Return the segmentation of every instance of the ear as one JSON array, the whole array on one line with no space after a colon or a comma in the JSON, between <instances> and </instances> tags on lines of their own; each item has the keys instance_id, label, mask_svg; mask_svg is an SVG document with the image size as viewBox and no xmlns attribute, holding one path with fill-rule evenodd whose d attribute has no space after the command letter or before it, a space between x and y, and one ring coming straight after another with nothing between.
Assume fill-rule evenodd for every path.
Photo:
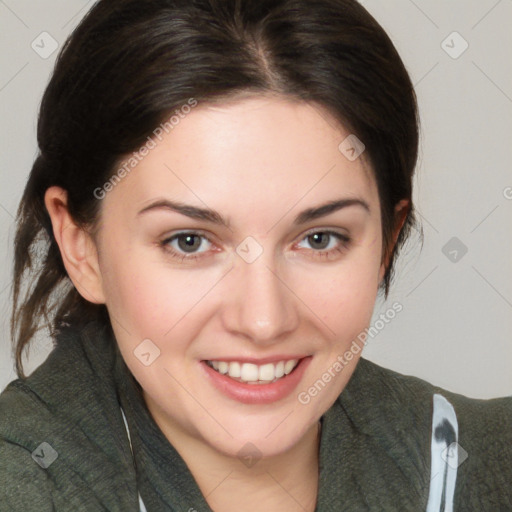
<instances>
[{"instance_id":1,"label":"ear","mask_svg":"<svg viewBox=\"0 0 512 512\"><path fill-rule=\"evenodd\" d=\"M68 212L67 192L61 187L53 186L46 190L44 201L52 222L53 232L60 251L65 268L71 280L79 293L88 301L97 304L105 303L105 299L102 286L101 273L99 269L98 256L95 242L87 231L77 225Z\"/></svg>"},{"instance_id":2,"label":"ear","mask_svg":"<svg viewBox=\"0 0 512 512\"><path fill-rule=\"evenodd\" d=\"M388 255L383 262L380 269L379 278L380 283L384 277L386 271L388 267L390 260L390 256L396 244L397 240L408 214L410 207L410 201L406 199L403 199L396 204L395 209L395 217L393 233L391 245L389 249Z\"/></svg>"}]
</instances>

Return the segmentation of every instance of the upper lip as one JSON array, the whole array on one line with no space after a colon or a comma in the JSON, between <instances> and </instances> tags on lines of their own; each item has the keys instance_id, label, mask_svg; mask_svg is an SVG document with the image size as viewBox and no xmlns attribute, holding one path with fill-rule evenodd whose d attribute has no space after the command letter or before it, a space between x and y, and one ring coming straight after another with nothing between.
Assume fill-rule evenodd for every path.
<instances>
[{"instance_id":1,"label":"upper lip","mask_svg":"<svg viewBox=\"0 0 512 512\"><path fill-rule=\"evenodd\" d=\"M221 361L228 362L251 363L257 365L262 365L270 363L277 363L281 361L300 360L309 356L303 355L280 355L276 356L269 356L264 358L246 357L241 357L239 358L231 356L227 357L221 357L221 356L212 358L204 359L206 361Z\"/></svg>"}]
</instances>

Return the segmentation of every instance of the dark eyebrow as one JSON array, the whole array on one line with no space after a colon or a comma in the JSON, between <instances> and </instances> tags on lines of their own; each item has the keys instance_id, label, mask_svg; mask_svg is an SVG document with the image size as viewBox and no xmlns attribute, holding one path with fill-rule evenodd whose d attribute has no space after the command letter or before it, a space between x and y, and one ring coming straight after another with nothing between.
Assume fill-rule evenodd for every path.
<instances>
[{"instance_id":1,"label":"dark eyebrow","mask_svg":"<svg viewBox=\"0 0 512 512\"><path fill-rule=\"evenodd\" d=\"M178 202L162 199L154 202L139 211L137 215L138 216L151 210L160 209L167 209L176 212L193 219L202 220L221 225L230 229L230 223L225 219L216 210L205 208L201 208ZM370 208L367 202L363 200L355 198L347 198L330 201L317 207L307 209L298 214L293 221L293 225L299 225L314 220L332 213L343 208L354 206L360 206L370 213Z\"/></svg>"},{"instance_id":2,"label":"dark eyebrow","mask_svg":"<svg viewBox=\"0 0 512 512\"><path fill-rule=\"evenodd\" d=\"M355 206L361 206L368 212L370 212L370 208L367 202L363 200L355 198L349 198L345 199L333 200L317 207L307 209L300 213L294 220L294 224L297 225L325 216L346 207Z\"/></svg>"},{"instance_id":3,"label":"dark eyebrow","mask_svg":"<svg viewBox=\"0 0 512 512\"><path fill-rule=\"evenodd\" d=\"M181 214L190 218L206 221L224 226L230 229L230 225L216 210L197 207L174 201L162 199L163 200L158 200L150 204L138 212L137 216L141 215L151 210L160 209L167 209Z\"/></svg>"}]
</instances>

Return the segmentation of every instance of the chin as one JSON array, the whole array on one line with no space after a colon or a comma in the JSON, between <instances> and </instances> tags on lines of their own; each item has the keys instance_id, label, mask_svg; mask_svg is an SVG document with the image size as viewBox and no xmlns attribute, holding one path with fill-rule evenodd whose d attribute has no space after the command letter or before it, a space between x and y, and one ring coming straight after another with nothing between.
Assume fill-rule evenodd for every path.
<instances>
[{"instance_id":1,"label":"chin","mask_svg":"<svg viewBox=\"0 0 512 512\"><path fill-rule=\"evenodd\" d=\"M276 409L273 413L261 415L251 414L242 417L232 413L228 416L224 415L222 423L223 429L215 429L219 435L215 436L210 428L202 428L203 432L198 432L203 441L219 452L229 457L238 458L245 456L247 452L260 458L268 458L280 455L291 449L300 442L311 428L317 429L318 417L299 417L299 413L304 414L299 403L295 408L287 407L282 410ZM209 423L202 423L203 426Z\"/></svg>"}]
</instances>

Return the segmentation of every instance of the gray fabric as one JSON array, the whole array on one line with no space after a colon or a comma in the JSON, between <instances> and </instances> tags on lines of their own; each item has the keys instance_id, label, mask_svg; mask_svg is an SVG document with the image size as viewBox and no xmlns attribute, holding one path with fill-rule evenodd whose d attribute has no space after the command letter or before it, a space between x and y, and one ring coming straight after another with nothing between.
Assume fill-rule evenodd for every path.
<instances>
[{"instance_id":1,"label":"gray fabric","mask_svg":"<svg viewBox=\"0 0 512 512\"><path fill-rule=\"evenodd\" d=\"M138 511L138 488L149 512L184 511L211 512L187 466L163 435L147 411L138 387L121 358L110 329L91 322L80 334L68 328L59 335L56 347L47 360L25 381L13 381L0 396L0 512L92 511ZM474 400L442 390L416 378L401 375L361 359L347 387L322 419L319 490L317 512L362 511L425 511L430 481L430 449L433 393L440 393L454 405L459 425L459 443L469 456L458 468L454 510L499 512L512 511L512 397L489 400ZM131 434L136 464L135 469L120 409L120 403L125 411ZM43 443L48 443L59 455L46 469L40 466L53 455Z\"/></svg>"}]
</instances>

